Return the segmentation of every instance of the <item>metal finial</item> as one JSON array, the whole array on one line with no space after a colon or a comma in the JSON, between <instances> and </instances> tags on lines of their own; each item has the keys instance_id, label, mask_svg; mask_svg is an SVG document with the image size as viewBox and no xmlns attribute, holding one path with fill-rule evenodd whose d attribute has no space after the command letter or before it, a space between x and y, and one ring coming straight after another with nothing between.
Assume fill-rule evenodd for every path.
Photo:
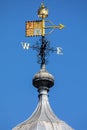
<instances>
[{"instance_id":1,"label":"metal finial","mask_svg":"<svg viewBox=\"0 0 87 130\"><path fill-rule=\"evenodd\" d=\"M48 17L48 10L45 6L43 2L42 1L40 8L38 10L38 17L42 18L43 19L47 17Z\"/></svg>"}]
</instances>

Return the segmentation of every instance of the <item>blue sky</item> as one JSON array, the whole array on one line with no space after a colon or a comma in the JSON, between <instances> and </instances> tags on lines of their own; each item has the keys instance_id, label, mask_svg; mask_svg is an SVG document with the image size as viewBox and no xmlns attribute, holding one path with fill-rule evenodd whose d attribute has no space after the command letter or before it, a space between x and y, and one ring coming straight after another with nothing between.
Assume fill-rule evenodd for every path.
<instances>
[{"instance_id":1,"label":"blue sky","mask_svg":"<svg viewBox=\"0 0 87 130\"><path fill-rule=\"evenodd\" d=\"M62 46L64 55L60 56L55 53L50 54L49 60L49 64L47 66L48 71L54 75L55 79L55 83L54 87L50 90L49 95L49 100L52 108L54 112L59 118L63 120L77 130L87 130L87 1L85 0L55 0L48 1L50 0L45 0L45 4L49 10L49 15L48 19L52 21L52 22L57 25L62 22L66 27L61 31L56 29L52 34L47 37L50 43L52 47ZM37 59L36 52L32 50L24 51L21 46L21 42L24 41L28 42L32 45L36 43L40 39L36 37L29 38L25 37L25 21L30 20L38 20L37 14L37 10L42 2L41 0L11 0L5 1L7 0L0 0L0 130L11 130L15 126L29 117L37 106L38 98L38 93L36 89L32 85L32 79L34 74L38 72L40 68L37 63Z\"/></svg>"}]
</instances>

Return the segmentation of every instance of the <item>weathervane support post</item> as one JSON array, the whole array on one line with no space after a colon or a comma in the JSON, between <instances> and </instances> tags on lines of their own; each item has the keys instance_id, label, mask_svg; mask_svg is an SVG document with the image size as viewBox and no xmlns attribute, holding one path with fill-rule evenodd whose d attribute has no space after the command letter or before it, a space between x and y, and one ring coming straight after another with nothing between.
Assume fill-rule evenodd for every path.
<instances>
[{"instance_id":1,"label":"weathervane support post","mask_svg":"<svg viewBox=\"0 0 87 130\"><path fill-rule=\"evenodd\" d=\"M38 18L39 16L42 20L42 41L40 49L41 63L41 69L42 67L46 62L45 56L46 54L45 55L46 45L47 47L46 43L47 44L45 40L45 20L44 20L47 16L48 18L48 10L44 5L42 2L40 9L39 7L38 12Z\"/></svg>"}]
</instances>

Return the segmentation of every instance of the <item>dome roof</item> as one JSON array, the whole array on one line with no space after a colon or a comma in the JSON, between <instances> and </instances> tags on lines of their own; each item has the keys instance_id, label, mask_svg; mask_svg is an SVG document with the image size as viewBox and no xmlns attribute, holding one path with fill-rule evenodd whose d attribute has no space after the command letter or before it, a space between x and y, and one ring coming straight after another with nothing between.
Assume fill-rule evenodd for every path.
<instances>
[{"instance_id":1,"label":"dome roof","mask_svg":"<svg viewBox=\"0 0 87 130\"><path fill-rule=\"evenodd\" d=\"M39 102L35 111L30 118L25 121L14 128L11 130L75 130L73 129L63 121L57 118L53 112L50 106L48 99L47 92L46 90L42 90L40 93L40 95Z\"/></svg>"},{"instance_id":2,"label":"dome roof","mask_svg":"<svg viewBox=\"0 0 87 130\"><path fill-rule=\"evenodd\" d=\"M54 78L47 70L46 72L45 66L44 64L40 71L36 74L35 75L33 79L33 85L38 89L39 93L39 101L37 107L35 111L31 116L30 118L29 118L25 121L14 128L11 130L75 130L73 129L63 121L56 117L56 116L53 112L50 106L48 98L48 92L49 88L53 86L54 84Z\"/></svg>"}]
</instances>

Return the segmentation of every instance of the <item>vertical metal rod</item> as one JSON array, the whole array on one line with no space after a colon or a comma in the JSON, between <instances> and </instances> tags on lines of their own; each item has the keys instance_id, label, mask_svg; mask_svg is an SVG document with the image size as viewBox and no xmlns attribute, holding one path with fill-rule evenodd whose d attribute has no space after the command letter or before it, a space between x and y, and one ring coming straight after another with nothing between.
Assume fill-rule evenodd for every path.
<instances>
[{"instance_id":1,"label":"vertical metal rod","mask_svg":"<svg viewBox=\"0 0 87 130\"><path fill-rule=\"evenodd\" d=\"M45 63L45 45L44 47L45 43L45 39L44 41L45 37L46 36L42 36L42 42L40 50L41 48L41 69L42 67Z\"/></svg>"},{"instance_id":2,"label":"vertical metal rod","mask_svg":"<svg viewBox=\"0 0 87 130\"><path fill-rule=\"evenodd\" d=\"M45 36L45 21L42 17L42 36Z\"/></svg>"}]
</instances>

